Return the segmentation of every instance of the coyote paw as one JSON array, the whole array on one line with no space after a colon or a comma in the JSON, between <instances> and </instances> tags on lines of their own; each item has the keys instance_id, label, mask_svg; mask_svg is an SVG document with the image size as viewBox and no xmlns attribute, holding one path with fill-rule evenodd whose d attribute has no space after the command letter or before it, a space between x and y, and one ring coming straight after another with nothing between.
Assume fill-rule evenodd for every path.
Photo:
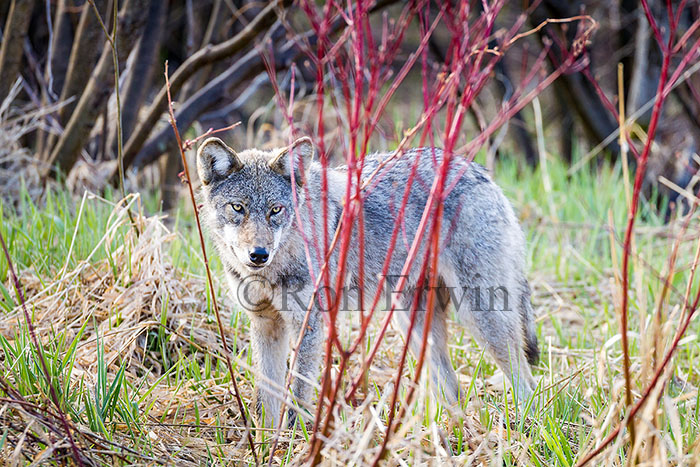
<instances>
[{"instance_id":1,"label":"coyote paw","mask_svg":"<svg viewBox=\"0 0 700 467\"><path fill-rule=\"evenodd\" d=\"M299 426L304 423L304 418L299 416L299 412L302 411L311 418L312 414L308 411L304 409L300 408L293 407L288 409L287 414L287 429L293 429L298 420Z\"/></svg>"}]
</instances>

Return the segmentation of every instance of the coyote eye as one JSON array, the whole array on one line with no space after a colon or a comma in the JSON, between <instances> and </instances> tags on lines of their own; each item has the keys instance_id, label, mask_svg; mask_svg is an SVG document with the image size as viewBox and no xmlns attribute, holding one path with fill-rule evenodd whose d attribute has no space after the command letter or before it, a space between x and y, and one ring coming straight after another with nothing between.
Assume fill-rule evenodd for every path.
<instances>
[{"instance_id":1,"label":"coyote eye","mask_svg":"<svg viewBox=\"0 0 700 467\"><path fill-rule=\"evenodd\" d=\"M244 212L244 208L241 204L237 203L236 203L229 204L233 210L234 211L238 213L242 213Z\"/></svg>"},{"instance_id":2,"label":"coyote eye","mask_svg":"<svg viewBox=\"0 0 700 467\"><path fill-rule=\"evenodd\" d=\"M280 213L282 209L282 207L280 206L276 206L271 209L271 215L275 215Z\"/></svg>"}]
</instances>

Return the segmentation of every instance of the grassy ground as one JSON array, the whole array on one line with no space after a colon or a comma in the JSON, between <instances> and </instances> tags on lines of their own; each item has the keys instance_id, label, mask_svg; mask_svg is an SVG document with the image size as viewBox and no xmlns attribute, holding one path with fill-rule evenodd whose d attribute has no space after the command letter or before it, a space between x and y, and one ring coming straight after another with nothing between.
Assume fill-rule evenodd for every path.
<instances>
[{"instance_id":1,"label":"grassy ground","mask_svg":"<svg viewBox=\"0 0 700 467\"><path fill-rule=\"evenodd\" d=\"M185 204L168 219L157 214L157 200L152 196L128 198L139 232L130 227L124 205L115 207L115 195L72 197L62 190L49 190L40 208L25 196L15 209L2 204L2 231L21 281L41 348L34 348L4 258L0 258L0 431L0 461L26 463L71 455L66 442L56 431L57 419L41 414L50 392L36 353L42 353L63 411L80 429L73 434L80 446L100 446L89 457L106 464L168 462L180 465L251 463L244 426L233 395L205 285L203 266L189 208ZM550 159L546 172L522 170L507 156L497 164L495 177L515 206L529 238L529 266L542 358L534 373L541 380L536 409L526 418L514 407L502 376L462 327L453 326L452 360L469 395L462 405L466 416L459 422L435 402L424 384L399 434L389 443L390 464L477 462L498 465L571 465L618 424L624 397L617 312L619 264L626 209L625 187L619 166L579 171L568 177L565 165ZM697 217L680 244L678 261L667 298L660 299L668 259L682 222L667 223L648 205L641 213L633 252L630 318L633 384L639 396L675 330L698 235ZM638 416L636 458L643 463L689 464L700 447L698 432L698 344L695 323L682 343L664 387ZM340 405L337 425L322 454L329 464L366 463L372 459L382 438L393 371L399 358L401 337L391 332L371 372L368 390L359 406ZM232 345L244 403L251 402L253 378L247 344L246 319L228 300L219 262L214 256L212 266ZM284 433L275 453L268 452L271 433L258 432L259 452L279 463L301 461L309 434L300 428ZM615 465L629 462L631 454L618 443L601 458ZM357 332L357 323L348 322L349 333ZM349 370L358 370L356 358Z\"/></svg>"}]
</instances>

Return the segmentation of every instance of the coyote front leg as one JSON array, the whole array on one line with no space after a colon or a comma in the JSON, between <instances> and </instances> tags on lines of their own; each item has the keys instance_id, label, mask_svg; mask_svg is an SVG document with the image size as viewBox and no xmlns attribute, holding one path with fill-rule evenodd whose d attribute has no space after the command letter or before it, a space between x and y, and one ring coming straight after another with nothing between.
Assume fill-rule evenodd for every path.
<instances>
[{"instance_id":1,"label":"coyote front leg","mask_svg":"<svg viewBox=\"0 0 700 467\"><path fill-rule=\"evenodd\" d=\"M254 364L256 371L255 404L258 423L262 424L266 427L278 426L281 407L281 402L284 396L284 389L289 343L287 328L284 321L276 311L266 309L264 313L250 313L251 327L251 342Z\"/></svg>"},{"instance_id":2,"label":"coyote front leg","mask_svg":"<svg viewBox=\"0 0 700 467\"><path fill-rule=\"evenodd\" d=\"M290 317L289 325L291 333L292 352L296 352L296 357L292 355L294 362L292 369L292 392L299 406L303 407L304 403L308 404L312 401L313 389L318 381L320 363L323 355L324 329L322 317L317 309L313 309L309 312L308 321L304 323L308 311L300 308L293 311ZM297 417L296 408L290 408L288 412L288 425L292 427ZM293 347L299 342L299 336L302 336L298 349Z\"/></svg>"}]
</instances>

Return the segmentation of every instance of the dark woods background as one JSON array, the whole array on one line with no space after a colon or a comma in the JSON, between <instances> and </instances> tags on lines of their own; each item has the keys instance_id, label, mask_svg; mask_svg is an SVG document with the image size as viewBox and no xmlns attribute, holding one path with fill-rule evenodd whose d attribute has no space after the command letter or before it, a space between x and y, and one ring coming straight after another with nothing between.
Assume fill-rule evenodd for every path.
<instances>
[{"instance_id":1,"label":"dark woods background","mask_svg":"<svg viewBox=\"0 0 700 467\"><path fill-rule=\"evenodd\" d=\"M160 161L159 184L164 191L178 184L179 154L166 117L164 62L168 60L179 128L188 137L240 121L244 124L222 135L237 147L277 142L274 129L285 123L276 107L266 64L279 72L276 80L284 94L291 87L290 71L293 65L296 100L314 94L315 70L299 43L314 44L315 36L303 9L289 1L266 2L238 0L119 0L116 43L123 138L123 164L129 178ZM59 177L88 179L97 185L118 182L116 158L119 152L113 53L106 32L112 33L114 0L94 0L94 4L80 0L3 0L0 4L1 51L0 56L0 103L7 98L4 113L18 118L32 109L35 126L23 135L20 144L42 163L42 180ZM627 115L638 114L630 133L634 139L644 138L661 69L661 53L640 4L634 0L598 1L507 2L498 17L492 45L498 47L498 25L509 26L520 14L528 15L523 29L534 28L549 19L590 15L598 24L586 46L586 66L569 69L539 96L543 109L543 124L550 150L578 170L589 159L592 167L606 160L617 161L621 154L616 133L619 126L601 96L601 92L617 108L618 62L622 68ZM648 197L657 189L674 201L676 193L657 181L661 176L685 188L697 171L697 140L700 129L700 77L693 62L689 69L690 76L674 88L666 102L652 153L644 193ZM492 78L471 107L465 140L485 127L503 101L508 99L530 63L548 46L547 65L552 72L580 26L576 22L550 23L518 41L494 68ZM539 163L532 112L529 106L514 115L494 157L516 157L532 167ZM429 67L439 68L448 58L443 24L438 25L428 45ZM690 26L700 17L698 1L683 2L677 35L690 34L693 42L699 33ZM373 5L373 27L381 28L383 19L399 16L406 2L383 0ZM422 102L419 69L402 82L396 102ZM408 29L394 64L397 71L420 42L419 27ZM378 128L387 141L400 140L393 112L387 112ZM669 33L665 2L652 0L649 4L663 35ZM305 115L298 130L313 134L317 123ZM482 13L481 1L473 1L469 12L474 18ZM330 153L343 153L342 144L328 143ZM174 197L163 195L164 207L168 208ZM442 4L431 4L433 18Z\"/></svg>"}]
</instances>

